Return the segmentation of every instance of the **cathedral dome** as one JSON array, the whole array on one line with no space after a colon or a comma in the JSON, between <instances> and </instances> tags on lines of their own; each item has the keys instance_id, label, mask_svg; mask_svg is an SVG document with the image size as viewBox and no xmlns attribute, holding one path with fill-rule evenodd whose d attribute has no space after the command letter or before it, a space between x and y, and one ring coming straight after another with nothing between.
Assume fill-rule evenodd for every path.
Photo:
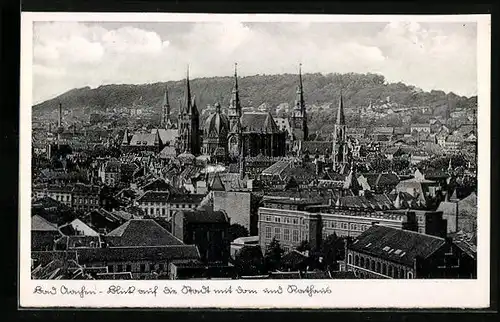
<instances>
[{"instance_id":1,"label":"cathedral dome","mask_svg":"<svg viewBox=\"0 0 500 322\"><path fill-rule=\"evenodd\" d=\"M215 137L226 136L229 132L230 128L230 124L229 119L226 114L221 113L220 103L215 103L216 112L210 115L207 119L204 124L204 133L205 137L210 137L217 136Z\"/></svg>"}]
</instances>

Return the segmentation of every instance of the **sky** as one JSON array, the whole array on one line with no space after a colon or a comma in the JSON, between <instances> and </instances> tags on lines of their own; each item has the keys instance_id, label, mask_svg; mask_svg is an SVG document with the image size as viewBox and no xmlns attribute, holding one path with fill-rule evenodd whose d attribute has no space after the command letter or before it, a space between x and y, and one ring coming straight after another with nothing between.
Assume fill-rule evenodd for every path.
<instances>
[{"instance_id":1,"label":"sky","mask_svg":"<svg viewBox=\"0 0 500 322\"><path fill-rule=\"evenodd\" d=\"M428 90L434 89L469 96L477 94L477 38L476 23L442 22L438 23L400 22L251 22L226 21L222 22L162 22L132 23L102 22L98 23L82 22L35 22L33 33L33 100L35 104L57 96L73 88L88 86L93 88L105 84L134 84L153 83L184 79L188 63L191 78L233 75L234 62L238 62L238 75L243 76L263 74L296 73L300 62L304 73L381 73L390 82L402 82Z\"/></svg>"}]
</instances>

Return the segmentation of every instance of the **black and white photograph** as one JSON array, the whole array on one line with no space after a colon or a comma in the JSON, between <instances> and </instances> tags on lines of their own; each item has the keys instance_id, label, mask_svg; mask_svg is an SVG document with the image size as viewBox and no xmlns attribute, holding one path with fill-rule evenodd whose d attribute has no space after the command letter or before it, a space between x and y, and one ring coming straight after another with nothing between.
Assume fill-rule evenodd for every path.
<instances>
[{"instance_id":1,"label":"black and white photograph","mask_svg":"<svg viewBox=\"0 0 500 322\"><path fill-rule=\"evenodd\" d=\"M301 287L320 280L364 289L357 281L398 284L445 280L474 282L488 264L489 249L483 256L480 245L488 246L489 209L477 205L489 204L488 181L488 163L489 137L489 127L489 96L489 79L481 79L478 64L489 62L489 55L478 48L489 41L489 18L464 16L441 20L399 16L355 20L297 19L255 19L255 15L218 15L209 19L183 19L178 13L174 19L32 19L22 60L25 105L21 105L21 140L29 146L21 151L21 178L24 182L21 233L27 248L20 265L29 272L30 284L68 281L91 284L97 281L160 283L194 283L240 282L260 286L286 280L284 293L301 292ZM26 291L31 295L48 291L39 286ZM316 293L338 292L318 287Z\"/></svg>"}]
</instances>

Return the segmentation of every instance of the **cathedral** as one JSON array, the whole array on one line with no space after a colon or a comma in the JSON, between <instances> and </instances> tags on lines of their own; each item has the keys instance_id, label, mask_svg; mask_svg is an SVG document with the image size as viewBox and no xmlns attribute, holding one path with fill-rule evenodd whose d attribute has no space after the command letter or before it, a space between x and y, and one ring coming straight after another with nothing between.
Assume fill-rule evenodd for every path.
<instances>
[{"instance_id":1,"label":"cathedral","mask_svg":"<svg viewBox=\"0 0 500 322\"><path fill-rule=\"evenodd\" d=\"M234 73L235 83L232 92L228 112L229 124L230 132L228 138L228 147L229 157L233 159L241 157L241 155L252 157L260 155L268 157L276 157L285 156L286 152L286 132L280 130L269 112L265 113L251 112L242 113L241 105L239 97L238 80L236 67L235 63L235 75Z\"/></svg>"}]
</instances>

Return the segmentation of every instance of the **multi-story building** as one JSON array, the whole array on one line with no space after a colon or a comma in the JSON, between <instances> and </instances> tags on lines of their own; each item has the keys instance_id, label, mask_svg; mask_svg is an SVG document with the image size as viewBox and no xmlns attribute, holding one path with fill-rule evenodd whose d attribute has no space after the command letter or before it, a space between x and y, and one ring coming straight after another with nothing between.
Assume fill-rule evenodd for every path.
<instances>
[{"instance_id":1,"label":"multi-story building","mask_svg":"<svg viewBox=\"0 0 500 322\"><path fill-rule=\"evenodd\" d=\"M402 279L425 278L475 278L477 272L475 259L447 238L442 238L411 231L377 225L375 225L346 245L346 261L340 265L341 271L353 271L358 278L381 279Z\"/></svg>"},{"instance_id":2,"label":"multi-story building","mask_svg":"<svg viewBox=\"0 0 500 322\"><path fill-rule=\"evenodd\" d=\"M68 185L39 185L33 187L33 198L39 199L45 197L49 197L66 205L72 208L72 198L73 196L72 191L72 187Z\"/></svg>"},{"instance_id":3,"label":"multi-story building","mask_svg":"<svg viewBox=\"0 0 500 322\"><path fill-rule=\"evenodd\" d=\"M230 219L224 211L201 210L186 210L175 212L172 221L172 231L173 235L188 245L196 245L199 251L201 261L208 263L218 263L227 264L230 256L230 248L229 233Z\"/></svg>"},{"instance_id":4,"label":"multi-story building","mask_svg":"<svg viewBox=\"0 0 500 322\"><path fill-rule=\"evenodd\" d=\"M335 234L340 237L357 237L376 224L400 229L416 230L417 223L414 213L407 213L403 212L399 213L391 213L379 211L375 212L374 211L344 210L341 209L337 210L332 209L326 213L326 210L321 212L321 220L322 238L325 239L330 235Z\"/></svg>"},{"instance_id":5,"label":"multi-story building","mask_svg":"<svg viewBox=\"0 0 500 322\"><path fill-rule=\"evenodd\" d=\"M169 212L168 202L170 194L170 192L166 191L146 191L140 196L136 199L137 206L141 208L144 214L149 216L156 217L168 217L170 213Z\"/></svg>"},{"instance_id":6,"label":"multi-story building","mask_svg":"<svg viewBox=\"0 0 500 322\"><path fill-rule=\"evenodd\" d=\"M93 185L75 184L72 190L73 208L77 210L88 211L100 208L102 202L101 193L101 189L99 186Z\"/></svg>"},{"instance_id":7,"label":"multi-story building","mask_svg":"<svg viewBox=\"0 0 500 322\"><path fill-rule=\"evenodd\" d=\"M51 198L77 210L88 211L99 208L102 202L101 193L101 187L94 185L87 185L78 183L73 185L42 185L33 187L33 194L36 199L41 198L46 196Z\"/></svg>"},{"instance_id":8,"label":"multi-story building","mask_svg":"<svg viewBox=\"0 0 500 322\"><path fill-rule=\"evenodd\" d=\"M173 214L177 211L192 210L196 209L202 202L206 195L204 194L172 194L168 200L168 218L172 218Z\"/></svg>"},{"instance_id":9,"label":"multi-story building","mask_svg":"<svg viewBox=\"0 0 500 322\"><path fill-rule=\"evenodd\" d=\"M276 199L263 200L263 206L258 209L258 221L259 243L264 252L274 238L279 241L281 246L287 251L291 250L299 246L302 241L306 240L313 248L319 245L321 237L321 232L319 225L320 218L318 214L312 213L307 210L308 206L318 205L322 202L304 200Z\"/></svg>"}]
</instances>

